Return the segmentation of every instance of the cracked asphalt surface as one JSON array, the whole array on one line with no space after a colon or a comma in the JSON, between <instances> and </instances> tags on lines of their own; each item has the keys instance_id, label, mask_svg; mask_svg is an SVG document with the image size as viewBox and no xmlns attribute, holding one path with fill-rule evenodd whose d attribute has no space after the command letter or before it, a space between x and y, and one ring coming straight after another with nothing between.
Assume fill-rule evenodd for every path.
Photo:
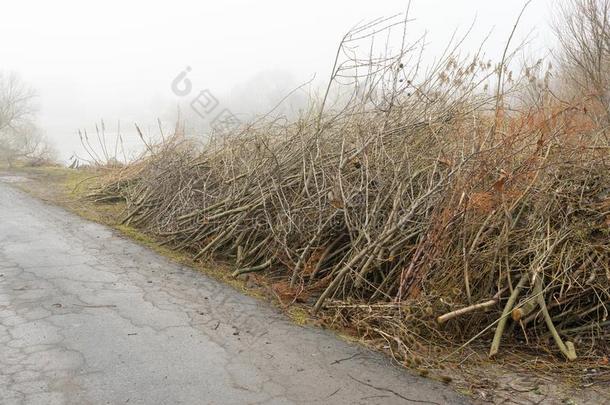
<instances>
[{"instance_id":1,"label":"cracked asphalt surface","mask_svg":"<svg viewBox=\"0 0 610 405\"><path fill-rule=\"evenodd\" d=\"M391 365L388 358L342 341L324 330L294 325L271 306L246 296L192 269L172 262L100 225L82 219L60 208L48 205L0 181L0 404L301 404L315 403L344 404L467 403L464 399L443 384L419 377Z\"/></svg>"}]
</instances>

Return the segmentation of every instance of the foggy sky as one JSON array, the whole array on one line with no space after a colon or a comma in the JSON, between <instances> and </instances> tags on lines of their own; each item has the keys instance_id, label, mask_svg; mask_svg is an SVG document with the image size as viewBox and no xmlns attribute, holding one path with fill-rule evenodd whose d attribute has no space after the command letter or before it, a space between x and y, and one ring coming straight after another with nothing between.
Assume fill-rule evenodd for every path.
<instances>
[{"instance_id":1,"label":"foggy sky","mask_svg":"<svg viewBox=\"0 0 610 405\"><path fill-rule=\"evenodd\" d=\"M90 128L102 118L108 127L114 127L119 119L125 128L138 121L145 130L153 131L157 117L166 117L179 98L170 89L171 81L188 66L191 70L189 77L195 89L208 89L220 100L241 110L235 113L248 113L258 101L272 98L284 88L286 92L315 76L318 84L328 78L338 43L342 35L357 22L406 11L408 1L391 0L286 2L273 0L263 1L195 1L177 0L162 2L113 0L94 2L70 0L44 1L3 1L0 19L0 70L18 72L22 79L37 90L40 109L39 125L54 142L64 159L79 148L76 133L79 128ZM416 19L407 32L415 38L427 30L428 54L441 51L455 29L465 31L476 18L476 26L465 45L466 49L474 49L492 28L493 33L486 47L489 58L499 58L524 0L412 0L410 15ZM515 40L520 40L533 29L532 42L527 51L539 56L552 41L548 25L556 0L533 0L522 21ZM252 90L248 86L259 79L266 85ZM275 85L267 95L270 83Z\"/></svg>"}]
</instances>

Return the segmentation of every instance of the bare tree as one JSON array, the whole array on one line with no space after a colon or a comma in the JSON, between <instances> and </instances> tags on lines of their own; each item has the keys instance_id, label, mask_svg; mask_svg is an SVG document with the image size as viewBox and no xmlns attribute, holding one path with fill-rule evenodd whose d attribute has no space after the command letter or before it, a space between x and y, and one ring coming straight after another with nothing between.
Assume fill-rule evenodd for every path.
<instances>
[{"instance_id":1,"label":"bare tree","mask_svg":"<svg viewBox=\"0 0 610 405\"><path fill-rule=\"evenodd\" d=\"M573 96L585 96L596 102L605 116L606 122L610 122L610 0L568 0L561 5L558 17L554 25L554 30L560 45L558 57L562 78L561 83L563 91Z\"/></svg>"},{"instance_id":2,"label":"bare tree","mask_svg":"<svg viewBox=\"0 0 610 405\"><path fill-rule=\"evenodd\" d=\"M0 74L0 159L4 160L10 167L16 160L27 160L34 163L53 159L54 151L34 123L36 114L35 101L36 93L15 74Z\"/></svg>"},{"instance_id":3,"label":"bare tree","mask_svg":"<svg viewBox=\"0 0 610 405\"><path fill-rule=\"evenodd\" d=\"M35 112L33 101L35 96L35 92L23 83L16 74L9 74L7 75L0 73L0 134L5 134L8 132L17 130L22 125L31 121Z\"/></svg>"}]
</instances>

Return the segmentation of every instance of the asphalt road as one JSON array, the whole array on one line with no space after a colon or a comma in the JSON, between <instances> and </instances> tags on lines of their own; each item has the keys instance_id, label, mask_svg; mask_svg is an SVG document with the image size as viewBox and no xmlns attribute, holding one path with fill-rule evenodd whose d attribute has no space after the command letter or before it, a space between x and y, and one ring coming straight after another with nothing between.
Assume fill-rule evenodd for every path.
<instances>
[{"instance_id":1,"label":"asphalt road","mask_svg":"<svg viewBox=\"0 0 610 405\"><path fill-rule=\"evenodd\" d=\"M387 358L342 341L324 330L294 325L271 307L219 283L192 269L176 264L98 224L88 222L60 208L48 205L13 188L0 180L0 404L279 404L304 403L347 404L466 403L464 399L442 384L416 376L391 365Z\"/></svg>"}]
</instances>

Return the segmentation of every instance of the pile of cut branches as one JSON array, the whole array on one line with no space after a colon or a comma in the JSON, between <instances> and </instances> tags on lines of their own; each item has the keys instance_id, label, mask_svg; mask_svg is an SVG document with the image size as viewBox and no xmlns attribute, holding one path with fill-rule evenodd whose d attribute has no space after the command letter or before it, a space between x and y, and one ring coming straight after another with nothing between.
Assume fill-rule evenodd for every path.
<instances>
[{"instance_id":1,"label":"pile of cut branches","mask_svg":"<svg viewBox=\"0 0 610 405\"><path fill-rule=\"evenodd\" d=\"M583 104L548 103L534 106L511 102L520 109L506 107L528 78L506 77L506 60L494 67L479 56L461 59L450 51L425 74L420 71L415 46L404 46L397 55L380 59L349 58L350 63L335 63L331 85L349 76L352 93L339 97L339 106L327 107L331 92L306 115L292 121L263 119L230 133L220 134L200 145L180 133L150 148L140 160L109 172L90 193L91 200L123 199L127 206L124 222L156 235L173 248L192 252L194 259L224 258L235 263L234 276L263 271L287 283L296 298L305 291L314 312L322 311L375 338L386 340L400 358L407 358L418 343L441 340L457 345L478 337L492 339L490 355L496 354L504 337L562 353L568 359L574 359L578 350L606 351L602 344L581 344L608 339L610 295L610 142L605 128L599 128ZM345 37L340 50L344 51L350 42L391 26L392 21L383 20L356 29ZM497 80L497 91L487 91L490 82Z\"/></svg>"}]
</instances>

